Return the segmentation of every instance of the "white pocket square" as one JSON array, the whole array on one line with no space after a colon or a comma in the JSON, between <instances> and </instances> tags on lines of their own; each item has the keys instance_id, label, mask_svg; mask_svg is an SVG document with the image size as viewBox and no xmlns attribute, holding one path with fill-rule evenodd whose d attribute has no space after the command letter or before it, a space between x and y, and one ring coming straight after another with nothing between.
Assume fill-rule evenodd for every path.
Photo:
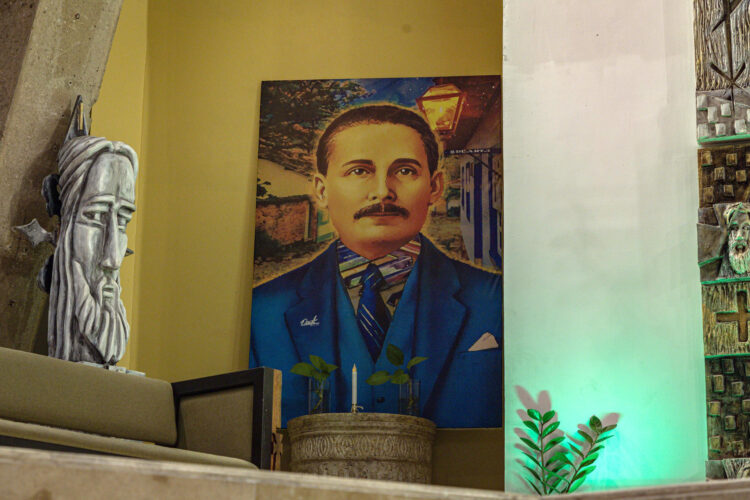
<instances>
[{"instance_id":1,"label":"white pocket square","mask_svg":"<svg viewBox=\"0 0 750 500\"><path fill-rule=\"evenodd\" d=\"M469 352L474 351L479 351L492 349L499 348L499 344L494 336L488 332L485 332L468 350Z\"/></svg>"}]
</instances>

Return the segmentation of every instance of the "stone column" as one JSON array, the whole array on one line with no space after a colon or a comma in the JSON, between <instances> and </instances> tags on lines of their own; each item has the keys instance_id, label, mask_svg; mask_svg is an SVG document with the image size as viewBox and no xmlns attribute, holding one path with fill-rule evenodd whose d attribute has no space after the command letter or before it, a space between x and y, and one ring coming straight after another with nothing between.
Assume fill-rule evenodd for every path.
<instances>
[{"instance_id":1,"label":"stone column","mask_svg":"<svg viewBox=\"0 0 750 500\"><path fill-rule=\"evenodd\" d=\"M76 96L83 95L84 109L90 110L97 99L108 55L123 0L0 0L0 65L3 77L0 81L0 245L0 346L46 353L47 295L36 287L36 273L45 260L54 251L50 245L42 244L35 248L11 227L24 224L36 217L46 229L53 229L40 193L42 178L56 171L56 155L64 137Z\"/></svg>"}]
</instances>

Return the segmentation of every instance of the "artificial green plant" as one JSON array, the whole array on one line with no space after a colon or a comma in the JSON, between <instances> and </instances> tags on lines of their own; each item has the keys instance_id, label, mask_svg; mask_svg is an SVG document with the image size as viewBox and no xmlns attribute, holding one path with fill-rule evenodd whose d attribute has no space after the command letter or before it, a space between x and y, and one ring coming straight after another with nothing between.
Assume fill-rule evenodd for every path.
<instances>
[{"instance_id":1,"label":"artificial green plant","mask_svg":"<svg viewBox=\"0 0 750 500\"><path fill-rule=\"evenodd\" d=\"M412 387L413 379L411 372L414 366L426 360L426 357L416 356L405 363L405 357L403 351L393 344L386 345L386 356L390 363L396 367L392 374L385 370L377 371L367 378L366 383L370 385L381 385L388 382L399 385L408 384L408 389L407 412L412 413L418 403Z\"/></svg>"},{"instance_id":2,"label":"artificial green plant","mask_svg":"<svg viewBox=\"0 0 750 500\"><path fill-rule=\"evenodd\" d=\"M314 355L310 355L309 358L312 363L300 362L294 365L291 370L292 373L311 378L318 382L315 386L314 392L317 396L317 400L315 405L311 412L314 413L319 409L323 402L324 396L324 382L330 376L332 372L338 368L336 365L326 363L321 357Z\"/></svg>"},{"instance_id":3,"label":"artificial green plant","mask_svg":"<svg viewBox=\"0 0 750 500\"><path fill-rule=\"evenodd\" d=\"M588 426L580 425L577 432L581 438L575 439L568 434L567 438L561 430L557 432L560 422L554 420L556 412L551 410L543 414L535 409L526 409L530 420L522 419L526 431L530 431L534 440L521 436L520 439L527 447L520 446L522 453L532 462L533 466L522 465L531 475L522 478L540 495L547 495L559 493L571 493L578 489L595 468L594 464L604 448L602 443L613 436L611 432L616 428L616 424L603 426L601 420L594 415L589 419Z\"/></svg>"}]
</instances>

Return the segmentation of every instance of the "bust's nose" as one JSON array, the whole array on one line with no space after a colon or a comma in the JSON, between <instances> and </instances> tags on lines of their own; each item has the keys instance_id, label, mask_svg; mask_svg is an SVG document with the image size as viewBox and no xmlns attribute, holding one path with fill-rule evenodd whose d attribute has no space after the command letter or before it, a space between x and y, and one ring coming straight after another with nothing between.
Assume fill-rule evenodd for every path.
<instances>
[{"instance_id":1,"label":"bust's nose","mask_svg":"<svg viewBox=\"0 0 750 500\"><path fill-rule=\"evenodd\" d=\"M121 236L116 222L111 221L107 226L103 248L103 252L101 266L105 271L114 272L120 268L123 256L120 256L119 246L119 240Z\"/></svg>"}]
</instances>

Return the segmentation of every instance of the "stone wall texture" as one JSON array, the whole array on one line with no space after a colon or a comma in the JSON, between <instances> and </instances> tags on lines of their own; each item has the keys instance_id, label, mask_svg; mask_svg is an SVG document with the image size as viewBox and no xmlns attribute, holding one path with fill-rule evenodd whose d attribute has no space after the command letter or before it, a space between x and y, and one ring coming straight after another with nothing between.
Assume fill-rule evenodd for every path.
<instances>
[{"instance_id":1,"label":"stone wall texture","mask_svg":"<svg viewBox=\"0 0 750 500\"><path fill-rule=\"evenodd\" d=\"M316 238L313 230L311 232L311 213L312 203L308 196L295 196L291 197L268 200L258 200L256 208L256 231L264 231L272 238L283 245L287 245Z\"/></svg>"}]
</instances>

